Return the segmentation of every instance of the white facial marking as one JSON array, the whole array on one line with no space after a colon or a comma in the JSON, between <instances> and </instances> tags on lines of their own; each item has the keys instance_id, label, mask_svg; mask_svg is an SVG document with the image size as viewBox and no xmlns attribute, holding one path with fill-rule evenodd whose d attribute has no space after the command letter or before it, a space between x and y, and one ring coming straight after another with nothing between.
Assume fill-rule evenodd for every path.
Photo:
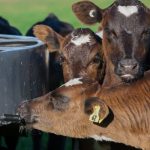
<instances>
[{"instance_id":1,"label":"white facial marking","mask_svg":"<svg viewBox=\"0 0 150 150\"><path fill-rule=\"evenodd\" d=\"M103 38L103 29L102 31L96 32L96 36L97 34L102 40Z\"/></svg>"},{"instance_id":2,"label":"white facial marking","mask_svg":"<svg viewBox=\"0 0 150 150\"><path fill-rule=\"evenodd\" d=\"M72 79L64 84L63 86L67 87L70 86L81 84L82 84L82 81L79 81L83 78L74 78L76 79Z\"/></svg>"},{"instance_id":3,"label":"white facial marking","mask_svg":"<svg viewBox=\"0 0 150 150\"><path fill-rule=\"evenodd\" d=\"M118 6L118 11L127 17L128 17L136 13L138 13L138 7L136 6Z\"/></svg>"},{"instance_id":4,"label":"white facial marking","mask_svg":"<svg viewBox=\"0 0 150 150\"><path fill-rule=\"evenodd\" d=\"M94 139L97 141L114 141L115 142L113 139L109 138L108 138L104 136L103 136L94 135L90 137Z\"/></svg>"},{"instance_id":5,"label":"white facial marking","mask_svg":"<svg viewBox=\"0 0 150 150\"><path fill-rule=\"evenodd\" d=\"M96 10L94 9L89 12L89 16L93 18L94 16L95 18L94 13Z\"/></svg>"},{"instance_id":6,"label":"white facial marking","mask_svg":"<svg viewBox=\"0 0 150 150\"><path fill-rule=\"evenodd\" d=\"M74 45L79 46L83 44L91 42L90 41L90 36L88 33L87 35L75 36L71 39L71 43L76 44Z\"/></svg>"}]
</instances>

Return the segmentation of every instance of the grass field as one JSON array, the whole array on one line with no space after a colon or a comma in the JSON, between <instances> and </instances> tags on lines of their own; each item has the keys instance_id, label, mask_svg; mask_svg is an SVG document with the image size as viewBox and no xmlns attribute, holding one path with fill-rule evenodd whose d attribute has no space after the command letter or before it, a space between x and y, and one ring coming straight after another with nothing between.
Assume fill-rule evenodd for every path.
<instances>
[{"instance_id":1,"label":"grass field","mask_svg":"<svg viewBox=\"0 0 150 150\"><path fill-rule=\"evenodd\" d=\"M70 23L75 27L84 27L73 14L71 9L71 5L75 2L78 2L75 0L0 0L0 15L7 19L11 24L21 30L21 31L24 35L28 29L36 22L42 20L51 12L55 13L60 19L66 21ZM32 138L30 134L28 137L23 137L19 139L19 142L17 146L17 150L32 150ZM91 1L95 3L98 5L102 8L104 8L111 4L114 0L93 0ZM46 148L47 138L47 134L43 134L42 139L42 148L40 149L45 150ZM144 3L148 6L150 6L150 0L142 0L143 4ZM70 141L66 146L66 150L70 150ZM96 31L97 27L97 26L93 27L91 28ZM3 139L1 141L5 147L5 143Z\"/></svg>"},{"instance_id":2,"label":"grass field","mask_svg":"<svg viewBox=\"0 0 150 150\"><path fill-rule=\"evenodd\" d=\"M66 21L70 23L75 27L79 27L83 26L76 18L72 12L71 7L71 6L74 2L78 2L75 0L0 0L0 15L4 17L10 21L10 23L18 28L23 32L21 33L26 33L26 32L31 25L38 21L42 20L51 12L55 13L60 19ZM91 0L98 5L103 8L107 7L109 5L114 1L112 0ZM150 6L150 1L148 0L142 0L145 4ZM97 29L96 25L95 27L91 27L95 30Z\"/></svg>"}]
</instances>

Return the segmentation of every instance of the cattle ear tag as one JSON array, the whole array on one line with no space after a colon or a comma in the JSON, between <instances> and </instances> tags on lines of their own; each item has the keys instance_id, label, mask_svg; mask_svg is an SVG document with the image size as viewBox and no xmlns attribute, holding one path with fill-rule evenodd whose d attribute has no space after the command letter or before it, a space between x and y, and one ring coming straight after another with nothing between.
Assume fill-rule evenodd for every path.
<instances>
[{"instance_id":1,"label":"cattle ear tag","mask_svg":"<svg viewBox=\"0 0 150 150\"><path fill-rule=\"evenodd\" d=\"M100 109L101 109L99 105L95 105L97 106L94 106L94 110L92 114L90 115L89 119L91 122L98 123L100 124L104 119L103 117L102 119L99 115L100 113Z\"/></svg>"}]
</instances>

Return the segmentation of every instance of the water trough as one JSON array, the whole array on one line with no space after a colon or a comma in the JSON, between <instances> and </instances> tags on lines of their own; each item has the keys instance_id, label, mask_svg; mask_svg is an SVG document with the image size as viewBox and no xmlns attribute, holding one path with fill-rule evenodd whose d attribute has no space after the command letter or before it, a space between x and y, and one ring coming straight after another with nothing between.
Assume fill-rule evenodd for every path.
<instances>
[{"instance_id":1,"label":"water trough","mask_svg":"<svg viewBox=\"0 0 150 150\"><path fill-rule=\"evenodd\" d=\"M23 36L22 36L0 35L0 119L1 117L2 119L5 114L15 115L15 110L17 106L21 101L34 98L40 96L44 94L48 91L48 61L49 57L44 44L36 38ZM0 121L0 125L4 123Z\"/></svg>"}]
</instances>

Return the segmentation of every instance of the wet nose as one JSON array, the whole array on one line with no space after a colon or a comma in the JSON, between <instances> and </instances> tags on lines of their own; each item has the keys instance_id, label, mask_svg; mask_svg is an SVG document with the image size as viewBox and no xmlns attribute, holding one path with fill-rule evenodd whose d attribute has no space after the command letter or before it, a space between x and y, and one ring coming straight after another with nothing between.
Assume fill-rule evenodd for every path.
<instances>
[{"instance_id":1,"label":"wet nose","mask_svg":"<svg viewBox=\"0 0 150 150\"><path fill-rule=\"evenodd\" d=\"M21 118L22 119L27 123L33 122L33 118L31 118L31 112L30 114L31 110L30 112L28 101L25 101L21 103L18 107L16 111L16 112Z\"/></svg>"},{"instance_id":2,"label":"wet nose","mask_svg":"<svg viewBox=\"0 0 150 150\"><path fill-rule=\"evenodd\" d=\"M25 115L28 114L28 106L27 101L23 101L18 107L17 109L17 113L22 117L20 118L24 118Z\"/></svg>"},{"instance_id":3,"label":"wet nose","mask_svg":"<svg viewBox=\"0 0 150 150\"><path fill-rule=\"evenodd\" d=\"M137 71L139 67L139 66L138 62L134 59L123 59L123 61L122 59L118 65L119 69L120 70L126 73L133 73L137 72Z\"/></svg>"}]
</instances>

